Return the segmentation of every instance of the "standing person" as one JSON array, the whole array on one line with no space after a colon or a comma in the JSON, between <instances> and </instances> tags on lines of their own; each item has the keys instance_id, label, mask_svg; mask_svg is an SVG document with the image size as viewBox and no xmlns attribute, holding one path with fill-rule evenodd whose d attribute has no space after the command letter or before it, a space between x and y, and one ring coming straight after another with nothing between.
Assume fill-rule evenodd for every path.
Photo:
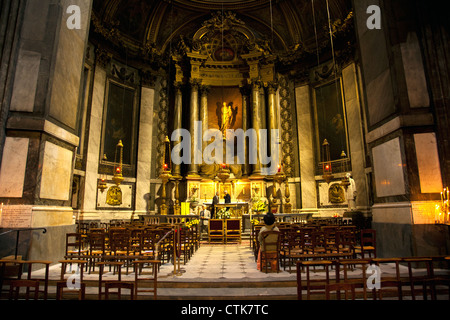
<instances>
[{"instance_id":1,"label":"standing person","mask_svg":"<svg viewBox=\"0 0 450 320\"><path fill-rule=\"evenodd\" d=\"M227 203L231 203L231 198L230 194L228 194L227 190L224 191L225 195L224 197L225 201L223 202ZM227 211L228 210L231 208L227 207Z\"/></svg>"},{"instance_id":2,"label":"standing person","mask_svg":"<svg viewBox=\"0 0 450 320\"><path fill-rule=\"evenodd\" d=\"M208 232L208 228L210 217L211 219L211 214L209 210L207 209L205 205L203 205L202 210L200 213L200 233L201 235L203 231L205 228L207 233Z\"/></svg>"},{"instance_id":3,"label":"standing person","mask_svg":"<svg viewBox=\"0 0 450 320\"><path fill-rule=\"evenodd\" d=\"M213 197L212 212L212 217L215 218L215 214L216 210L215 211L216 204L218 204L220 200L219 196L219 192L216 192L215 196Z\"/></svg>"},{"instance_id":4,"label":"standing person","mask_svg":"<svg viewBox=\"0 0 450 320\"><path fill-rule=\"evenodd\" d=\"M224 200L225 198L225 203L231 203L231 198L230 193L229 195L226 189L224 192L225 193Z\"/></svg>"}]
</instances>

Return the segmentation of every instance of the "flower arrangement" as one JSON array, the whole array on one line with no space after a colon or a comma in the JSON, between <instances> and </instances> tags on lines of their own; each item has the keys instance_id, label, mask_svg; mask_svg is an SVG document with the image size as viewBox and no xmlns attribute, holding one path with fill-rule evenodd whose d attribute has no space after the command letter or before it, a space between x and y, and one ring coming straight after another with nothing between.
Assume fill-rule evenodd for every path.
<instances>
[{"instance_id":1,"label":"flower arrangement","mask_svg":"<svg viewBox=\"0 0 450 320\"><path fill-rule=\"evenodd\" d=\"M266 202L257 198L254 198L253 204L252 206L252 210L255 212L263 212L267 211L268 206Z\"/></svg>"},{"instance_id":2,"label":"flower arrangement","mask_svg":"<svg viewBox=\"0 0 450 320\"><path fill-rule=\"evenodd\" d=\"M198 224L199 222L199 220L197 219L193 219L195 220L191 220L185 223L185 226L189 228L190 228Z\"/></svg>"},{"instance_id":3,"label":"flower arrangement","mask_svg":"<svg viewBox=\"0 0 450 320\"><path fill-rule=\"evenodd\" d=\"M332 217L335 218L337 218L341 216L337 213L334 213Z\"/></svg>"},{"instance_id":4,"label":"flower arrangement","mask_svg":"<svg viewBox=\"0 0 450 320\"><path fill-rule=\"evenodd\" d=\"M252 225L258 225L259 224L259 220L257 219L252 219L251 222Z\"/></svg>"},{"instance_id":5,"label":"flower arrangement","mask_svg":"<svg viewBox=\"0 0 450 320\"><path fill-rule=\"evenodd\" d=\"M225 208L223 208L219 210L216 214L219 219L229 219L231 216L230 211Z\"/></svg>"}]
</instances>

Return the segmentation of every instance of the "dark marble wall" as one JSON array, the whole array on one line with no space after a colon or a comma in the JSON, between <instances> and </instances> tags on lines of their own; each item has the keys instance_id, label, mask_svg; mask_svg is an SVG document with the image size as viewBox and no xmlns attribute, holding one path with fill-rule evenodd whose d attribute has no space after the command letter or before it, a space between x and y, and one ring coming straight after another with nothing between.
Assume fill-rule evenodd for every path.
<instances>
[{"instance_id":1,"label":"dark marble wall","mask_svg":"<svg viewBox=\"0 0 450 320\"><path fill-rule=\"evenodd\" d=\"M427 256L431 256L446 255L450 254L450 247L449 226L443 225L417 224L413 225L407 224L383 223L372 223L372 227L377 231L377 256L381 258L394 257Z\"/></svg>"},{"instance_id":2,"label":"dark marble wall","mask_svg":"<svg viewBox=\"0 0 450 320\"><path fill-rule=\"evenodd\" d=\"M46 227L44 233L42 229L30 230L23 231L19 233L18 243L16 229L8 233L9 229L0 229L0 257L13 256L16 254L16 243L18 244L17 249L17 255L25 260L47 260L57 264L59 260L64 259L65 249L65 242L66 234L75 232L77 226L73 225L66 225L68 226Z\"/></svg>"}]
</instances>

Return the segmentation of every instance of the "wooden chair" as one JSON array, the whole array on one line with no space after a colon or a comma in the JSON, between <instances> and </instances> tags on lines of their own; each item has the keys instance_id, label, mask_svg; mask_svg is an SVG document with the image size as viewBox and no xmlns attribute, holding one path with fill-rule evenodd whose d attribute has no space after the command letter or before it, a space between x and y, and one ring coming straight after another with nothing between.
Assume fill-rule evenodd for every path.
<instances>
[{"instance_id":1,"label":"wooden chair","mask_svg":"<svg viewBox=\"0 0 450 320\"><path fill-rule=\"evenodd\" d=\"M229 240L236 239L241 243L241 219L226 219L226 225L225 230L226 234L225 238L227 243Z\"/></svg>"},{"instance_id":2,"label":"wooden chair","mask_svg":"<svg viewBox=\"0 0 450 320\"><path fill-rule=\"evenodd\" d=\"M107 254L106 245L106 234L99 232L91 232L87 234L89 248L87 257L89 264L88 262L89 274L91 271L95 271L95 267L97 262L103 261Z\"/></svg>"},{"instance_id":3,"label":"wooden chair","mask_svg":"<svg viewBox=\"0 0 450 320\"><path fill-rule=\"evenodd\" d=\"M24 261L22 265L26 266L27 272L27 280L32 281L36 281L43 282L43 290L38 289L38 293L42 293L43 295L44 300L47 300L48 294L49 271L49 266L50 266L52 262L51 261L41 260L31 260L29 261ZM38 278L33 277L33 273L32 273L34 265L44 265L45 270L44 279Z\"/></svg>"},{"instance_id":4,"label":"wooden chair","mask_svg":"<svg viewBox=\"0 0 450 320\"><path fill-rule=\"evenodd\" d=\"M135 280L134 287L135 293L134 295L137 300L138 297L138 293L148 292L153 293L154 300L157 300L157 292L158 276L157 278L158 270L158 265L162 262L159 260L137 260L133 262L134 266ZM151 270L149 274L143 274L142 272L144 264L152 264ZM139 289L141 285L149 281L153 283L153 285L151 288L143 289Z\"/></svg>"},{"instance_id":5,"label":"wooden chair","mask_svg":"<svg viewBox=\"0 0 450 320\"><path fill-rule=\"evenodd\" d=\"M110 242L111 252L109 258L113 259L117 261L123 261L126 266L126 274L128 274L130 264L130 260L137 258L130 255L131 246L130 235L128 232L118 232L111 234Z\"/></svg>"},{"instance_id":6,"label":"wooden chair","mask_svg":"<svg viewBox=\"0 0 450 320\"><path fill-rule=\"evenodd\" d=\"M305 251L304 244L305 246L304 237L304 233L299 230L289 230L284 246L282 246L280 254L283 261L283 267L286 271L286 265L290 266L289 267L289 272L291 272L291 267L293 263L297 261Z\"/></svg>"},{"instance_id":7,"label":"wooden chair","mask_svg":"<svg viewBox=\"0 0 450 320\"><path fill-rule=\"evenodd\" d=\"M23 260L9 259L3 259L1 260L0 261L1 266L0 269L0 286L1 292L5 291L9 294L9 289L3 289L3 285L5 284L9 284L11 280L20 280L22 276L23 270Z\"/></svg>"},{"instance_id":8,"label":"wooden chair","mask_svg":"<svg viewBox=\"0 0 450 320\"><path fill-rule=\"evenodd\" d=\"M56 283L57 286L56 291L56 300L63 300L65 296L64 293L75 293L76 291L78 298L78 300L85 300L86 294L86 283L80 283L80 288L75 290L71 288L68 287L67 282L63 281L61 281ZM63 290L65 289L70 289L68 290Z\"/></svg>"},{"instance_id":9,"label":"wooden chair","mask_svg":"<svg viewBox=\"0 0 450 320\"><path fill-rule=\"evenodd\" d=\"M83 248L83 234L81 233L67 233L66 235L65 252L64 258L67 259L83 259L84 257L87 253L87 249Z\"/></svg>"},{"instance_id":10,"label":"wooden chair","mask_svg":"<svg viewBox=\"0 0 450 320\"><path fill-rule=\"evenodd\" d=\"M360 231L360 246L359 246L355 248L355 252L356 254L360 254L361 258L361 259L365 259L367 253L369 258L372 258L372 254L375 259L376 257L376 230L372 229L364 229Z\"/></svg>"},{"instance_id":11,"label":"wooden chair","mask_svg":"<svg viewBox=\"0 0 450 320\"><path fill-rule=\"evenodd\" d=\"M208 236L208 243L210 243L212 239L220 239L223 244L225 240L224 225L224 220L220 219L210 219L209 221Z\"/></svg>"},{"instance_id":12,"label":"wooden chair","mask_svg":"<svg viewBox=\"0 0 450 320\"><path fill-rule=\"evenodd\" d=\"M59 263L61 263L61 273L60 280L56 283L57 287L56 294L56 300L62 300L64 295L65 290L63 289L67 288L70 293L78 292L78 300L85 300L85 295L86 285L83 281L84 269L87 262L84 260L60 260ZM66 273L67 265L70 265L72 270L73 263L77 265L77 271L72 271L72 274L66 280ZM72 280L71 277L75 277Z\"/></svg>"},{"instance_id":13,"label":"wooden chair","mask_svg":"<svg viewBox=\"0 0 450 320\"><path fill-rule=\"evenodd\" d=\"M336 300L341 300L341 291L345 291L345 300L349 300L349 293L351 294L350 297L351 300L355 300L356 297L355 292L355 285L351 283L335 283L331 284L327 284L325 287L326 300L331 300L331 294L332 292L336 292L335 297Z\"/></svg>"},{"instance_id":14,"label":"wooden chair","mask_svg":"<svg viewBox=\"0 0 450 320\"><path fill-rule=\"evenodd\" d=\"M396 273L394 277L386 277L381 274L379 279L380 283L380 288L378 289L375 287L373 290L373 297L375 301L377 299L382 300L386 294L390 297L397 297L398 300L402 300L403 295L402 294L402 284L400 272L399 265L402 259L400 258L375 258L371 260L371 264L372 263L379 267L381 263L394 263L395 265Z\"/></svg>"},{"instance_id":15,"label":"wooden chair","mask_svg":"<svg viewBox=\"0 0 450 320\"><path fill-rule=\"evenodd\" d=\"M268 270L279 272L280 270L279 264L280 260L281 242L281 232L277 231L263 231L259 236L262 240L260 248L260 271L264 271L268 274Z\"/></svg>"},{"instance_id":16,"label":"wooden chair","mask_svg":"<svg viewBox=\"0 0 450 320\"><path fill-rule=\"evenodd\" d=\"M105 283L105 300L112 300L111 298L113 295L118 297L117 298L113 300L122 300L122 290L125 289L129 291L129 300L134 300L135 296L134 283L130 282L116 281L112 281L114 282L109 282ZM117 289L117 291L110 291L113 289Z\"/></svg>"},{"instance_id":17,"label":"wooden chair","mask_svg":"<svg viewBox=\"0 0 450 320\"><path fill-rule=\"evenodd\" d=\"M327 285L330 284L330 279L329 268L332 266L333 262L328 260L313 260L309 261L297 261L297 296L298 300L303 300L303 289L306 289L307 293L306 296L307 300L310 300L312 294L323 294L325 291ZM310 275L311 267L323 267L325 271L325 279L321 279L313 280ZM303 284L302 275L302 271L306 268L306 285Z\"/></svg>"},{"instance_id":18,"label":"wooden chair","mask_svg":"<svg viewBox=\"0 0 450 320\"><path fill-rule=\"evenodd\" d=\"M413 257L411 258L403 258L402 261L407 263L408 269L408 275L410 288L410 292L412 300L416 300L416 294L422 293L423 299L426 300L428 299L428 292L427 288L430 284L433 277L432 259L428 257ZM426 274L420 274L417 268L422 266L425 265L426 270ZM416 290L416 285L421 286L421 289ZM431 287L430 290L431 293Z\"/></svg>"},{"instance_id":19,"label":"wooden chair","mask_svg":"<svg viewBox=\"0 0 450 320\"><path fill-rule=\"evenodd\" d=\"M13 280L10 282L10 286L9 299L12 300L17 300L19 299L20 289L22 288L26 288L24 296L25 300L30 300L30 293L34 294L33 295L32 297L34 300L38 300L39 292L39 285L40 285L38 280L28 280L20 279L18 280ZM29 290L33 288L33 291Z\"/></svg>"},{"instance_id":20,"label":"wooden chair","mask_svg":"<svg viewBox=\"0 0 450 320\"><path fill-rule=\"evenodd\" d=\"M367 298L367 269L371 261L367 259L341 259L335 261L336 271L336 282L340 282L349 283L353 284L355 288L362 288L363 294L363 299L366 300ZM360 275L349 276L349 270L356 273L360 272ZM341 269L343 272L343 279L341 279L340 275Z\"/></svg>"},{"instance_id":21,"label":"wooden chair","mask_svg":"<svg viewBox=\"0 0 450 320\"><path fill-rule=\"evenodd\" d=\"M436 257L432 257L432 278L428 281L431 288L431 300L439 300L439 291L438 287L446 287L447 299L450 300L450 273L449 275L450 267L450 257L440 256ZM438 273L434 272L441 268L444 268L444 273Z\"/></svg>"},{"instance_id":22,"label":"wooden chair","mask_svg":"<svg viewBox=\"0 0 450 320\"><path fill-rule=\"evenodd\" d=\"M106 293L104 292L103 291L103 285L113 281L118 281L120 282L122 280L121 275L121 270L123 263L124 262L110 261L103 261L98 263L99 269L98 294L99 300L102 300L102 295ZM113 280L103 280L103 276L105 272L104 270L105 266L110 266L110 268L113 267L113 275L117 275L117 279Z\"/></svg>"}]
</instances>

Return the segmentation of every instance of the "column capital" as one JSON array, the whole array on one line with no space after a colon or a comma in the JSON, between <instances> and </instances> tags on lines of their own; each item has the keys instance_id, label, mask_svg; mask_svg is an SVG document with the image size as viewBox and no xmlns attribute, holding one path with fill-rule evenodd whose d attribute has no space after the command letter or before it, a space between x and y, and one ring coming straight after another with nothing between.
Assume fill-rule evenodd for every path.
<instances>
[{"instance_id":1,"label":"column capital","mask_svg":"<svg viewBox=\"0 0 450 320\"><path fill-rule=\"evenodd\" d=\"M202 80L200 79L192 78L194 79L190 79L189 83L192 89L197 90L198 90L200 85L201 85Z\"/></svg>"},{"instance_id":2,"label":"column capital","mask_svg":"<svg viewBox=\"0 0 450 320\"><path fill-rule=\"evenodd\" d=\"M207 85L204 85L200 84L199 87L199 89L202 95L206 95L206 97L209 93L211 89L211 87Z\"/></svg>"},{"instance_id":3,"label":"column capital","mask_svg":"<svg viewBox=\"0 0 450 320\"><path fill-rule=\"evenodd\" d=\"M259 90L263 85L262 81L259 79L252 79L251 81L251 85L253 90Z\"/></svg>"},{"instance_id":4,"label":"column capital","mask_svg":"<svg viewBox=\"0 0 450 320\"><path fill-rule=\"evenodd\" d=\"M249 85L243 85L239 87L239 89L242 95L245 96L249 96L251 93L251 89Z\"/></svg>"},{"instance_id":5,"label":"column capital","mask_svg":"<svg viewBox=\"0 0 450 320\"><path fill-rule=\"evenodd\" d=\"M269 94L273 94L276 93L277 90L279 86L277 82L275 81L271 81L267 83L268 92Z\"/></svg>"}]
</instances>

